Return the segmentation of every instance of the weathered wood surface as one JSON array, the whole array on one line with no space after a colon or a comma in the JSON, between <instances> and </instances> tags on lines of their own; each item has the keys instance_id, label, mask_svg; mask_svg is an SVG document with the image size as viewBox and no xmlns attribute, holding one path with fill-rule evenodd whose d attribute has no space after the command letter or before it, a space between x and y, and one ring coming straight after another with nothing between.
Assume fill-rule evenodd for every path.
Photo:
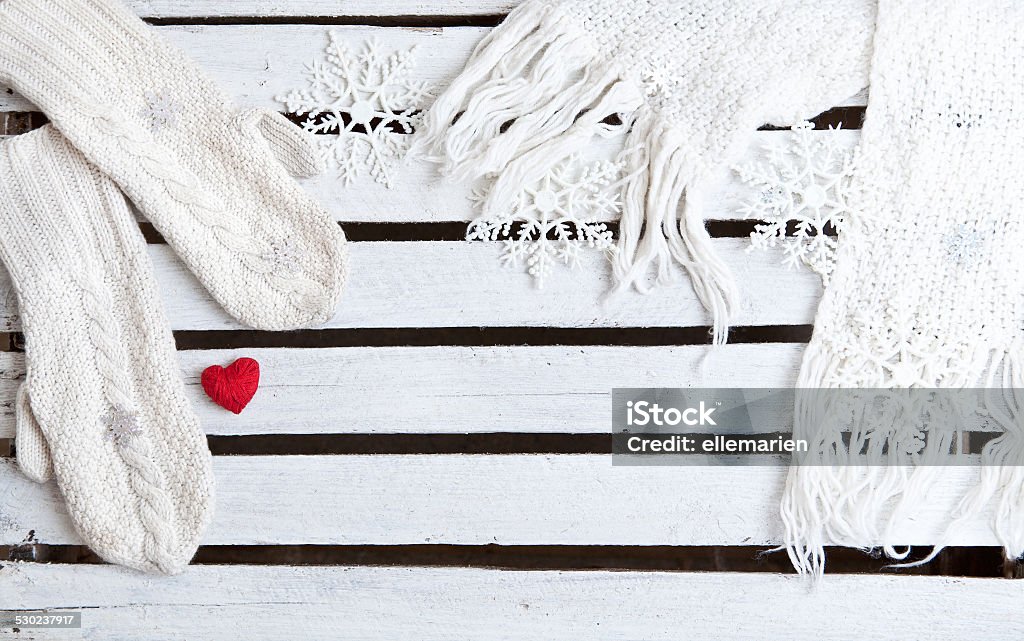
<instances>
[{"instance_id":1,"label":"weathered wood surface","mask_svg":"<svg viewBox=\"0 0 1024 641\"><path fill-rule=\"evenodd\" d=\"M323 52L328 31L336 31L356 48L369 39L377 39L385 50L417 47L415 78L443 88L459 71L475 45L488 30L481 28L412 29L350 26L288 25L240 25L236 26L162 27L160 31L191 54L240 105L285 109L275 98L305 84L304 68ZM332 171L305 183L310 192L339 220L357 222L427 222L472 220L476 215L469 197L473 185L451 184L439 178L436 168L424 162L412 162L395 170L395 186L390 190L367 179L345 187ZM723 172L715 186L708 186L704 215L707 219L742 219L741 204L756 197L754 190L740 184L730 172ZM584 156L585 160L613 159L621 148L621 139L600 140ZM784 140L787 132L764 132L757 135L746 157L756 158L765 145ZM31 105L18 96L0 91L0 111L32 109ZM821 136L835 136L842 146L852 150L860 136L857 131L833 133L820 131ZM863 95L847 101L852 104L864 104Z\"/></svg>"},{"instance_id":2,"label":"weathered wood surface","mask_svg":"<svg viewBox=\"0 0 1024 641\"><path fill-rule=\"evenodd\" d=\"M491 434L495 433L602 434L611 431L610 394L615 387L763 388L794 388L804 344L727 345L710 355L704 345L643 347L608 346L496 347L355 347L351 348L199 350L179 352L187 395L209 435L305 434ZM261 362L260 389L246 411L236 416L213 404L202 390L198 377L209 365L229 363L245 355ZM14 438L13 404L18 385L24 378L24 358L22 354L0 353L0 438ZM758 416L757 425L765 432L790 431L793 407L781 399ZM970 427L976 432L992 428L987 422ZM722 424L714 429L722 433L738 427Z\"/></svg>"},{"instance_id":3,"label":"weathered wood surface","mask_svg":"<svg viewBox=\"0 0 1024 641\"><path fill-rule=\"evenodd\" d=\"M20 609L70 609L73 604L84 608L85 638L124 641L217 639L221 641L333 640L338 639L444 641L480 640L567 641L676 641L683 639L798 641L884 641L903 639L1011 641L1024 635L1019 605L1024 593L1024 582L934 577L868 576L831 576L815 587L799 577L772 574L510 571L479 569L330 567L194 567L185 576L158 580L103 566L8 565L0 571L0 591L9 592L8 607ZM17 638L69 639L74 630L35 631Z\"/></svg>"},{"instance_id":4,"label":"weathered wood surface","mask_svg":"<svg viewBox=\"0 0 1024 641\"><path fill-rule=\"evenodd\" d=\"M167 26L154 28L194 58L228 93L247 106L281 107L275 96L304 85L306 65L323 56L329 33L334 32L356 49L369 40L377 40L384 52L416 46L414 78L442 89L461 71L474 47L491 29L484 27L383 27L340 25L272 25L255 25ZM23 97L4 93L0 98L0 111L24 111L32 106ZM840 102L839 106L863 106L867 101L864 93Z\"/></svg>"},{"instance_id":5,"label":"weathered wood surface","mask_svg":"<svg viewBox=\"0 0 1024 641\"><path fill-rule=\"evenodd\" d=\"M1020 582L896 576L830 576L815 588L794 577L765 574L670 574L643 572L520 572L430 568L193 566L184 576L159 580L106 566L4 564L0 571L0 609L85 609L85 638L120 639L467 639L815 639L967 638L1020 639L1024 620L1016 614L1024 588ZM603 455L455 455L217 457L218 511L204 544L243 545L776 545L782 538L778 507L786 470L779 467L616 467ZM801 345L729 345L702 363L706 347L414 347L187 351L180 354L190 397L210 435L382 433L602 432L608 430L608 394L616 386L792 386L803 349ZM353 243L351 284L331 328L532 327L688 327L710 323L685 279L651 297L628 293L610 297L610 270L599 255L586 256L581 272L556 271L541 292L521 269L501 268L496 244L446 242ZM330 30L355 46L375 37L387 49L418 48L416 77L442 87L454 77L487 27L412 28L294 24L222 24L270 17L329 23L364 17L378 24L413 24L506 13L519 0L128 0L141 15L155 20L223 23L157 28L192 55L241 105L284 109L274 97L304 85L303 67L322 54ZM357 223L471 221L470 186L444 184L430 166L413 163L399 169L394 190L362 180L346 189L332 173L304 183L337 220ZM777 254L746 254L744 239L714 241L736 273L744 294L740 325L802 325L811 323L821 290L815 276L782 268ZM31 530L41 544L80 544L54 484L34 485L19 474L13 459L0 459L0 546L20 543ZM215 305L165 246L149 247L174 329L242 329ZM203 366L252 355L263 363L263 388L245 415L231 417L208 402L197 384ZM978 480L976 468L947 468L918 514L895 534L904 543L926 545L937 541L958 498ZM707 219L740 219L739 205L757 194L723 171L702 212ZM22 355L0 353L0 438L12 437L11 399L25 369ZM952 545L996 545L985 515L957 533ZM0 274L0 331L20 330L8 279ZM757 133L745 159L786 138L785 131ZM20 96L0 90L0 113L34 109ZM618 140L596 143L585 158L613 159ZM18 639L76 638L67 631L22 631ZM859 132L818 132L852 150ZM839 106L864 106L863 94Z\"/></svg>"},{"instance_id":6,"label":"weathered wood surface","mask_svg":"<svg viewBox=\"0 0 1024 641\"><path fill-rule=\"evenodd\" d=\"M179 352L188 395L208 435L371 433L604 433L610 431L609 396L614 387L794 387L803 344L770 344L766 345L728 345L707 359L707 346L649 347L580 346L532 347L361 347L355 348L204 350ZM261 388L245 412L236 416L213 404L202 391L198 377L211 364L226 364L244 355L261 362ZM24 375L24 358L22 354L0 353L0 438L14 437L13 400ZM792 419L790 407L778 419L783 424Z\"/></svg>"},{"instance_id":7,"label":"weathered wood surface","mask_svg":"<svg viewBox=\"0 0 1024 641\"><path fill-rule=\"evenodd\" d=\"M686 327L711 325L710 319L685 276L647 296L632 290L615 294L609 261L599 252L584 252L580 269L556 268L540 290L524 268L501 265L501 243L457 242L383 242L351 243L350 278L336 314L325 328L530 327ZM749 242L744 239L715 239L716 250L733 270L739 284L742 304L734 325L798 325L811 323L822 291L819 278L809 271L787 269L776 252L748 252ZM211 330L244 329L242 325L228 316L212 299L166 245L151 245L149 249L170 325L175 330ZM20 331L15 298L7 275L0 273L0 331Z\"/></svg>"},{"instance_id":8,"label":"weathered wood surface","mask_svg":"<svg viewBox=\"0 0 1024 641\"><path fill-rule=\"evenodd\" d=\"M782 538L779 504L787 468L779 466L745 467L615 467L609 455L352 455L348 456L302 456L216 457L217 513L203 544L284 544L633 545L777 545ZM0 459L0 511L4 516L0 545L20 542L31 529L42 544L78 543L54 484L39 486L21 477L12 459ZM951 510L978 478L977 467L938 468L934 487L918 514L896 529L892 539L901 543L926 545L940 539ZM955 534L950 545L996 545L986 515Z\"/></svg>"}]
</instances>

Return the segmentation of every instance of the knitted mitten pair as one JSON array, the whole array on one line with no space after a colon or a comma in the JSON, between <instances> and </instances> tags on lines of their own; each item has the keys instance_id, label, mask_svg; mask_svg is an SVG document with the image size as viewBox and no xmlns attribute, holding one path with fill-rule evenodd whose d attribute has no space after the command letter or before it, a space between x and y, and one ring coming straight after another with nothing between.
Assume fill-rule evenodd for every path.
<instances>
[{"instance_id":1,"label":"knitted mitten pair","mask_svg":"<svg viewBox=\"0 0 1024 641\"><path fill-rule=\"evenodd\" d=\"M484 219L500 214L518 191L546 174L554 165L615 129L607 118L616 115L631 129L626 142L627 179L614 272L620 285L645 290L648 273L654 266L659 281L670 279L673 261L688 270L698 297L713 314L716 342L725 342L729 318L738 310L737 291L727 268L715 254L704 226L703 207L708 183L743 152L758 127L766 123L789 125L807 119L853 95L867 84L876 0L691 0L529 0L480 44L466 68L430 110L416 150L442 163L447 174L463 179L498 176L482 210Z\"/></svg>"},{"instance_id":2,"label":"knitted mitten pair","mask_svg":"<svg viewBox=\"0 0 1024 641\"><path fill-rule=\"evenodd\" d=\"M0 253L17 291L27 343L28 374L17 401L17 452L22 469L38 481L55 475L83 540L105 559L148 571L177 572L189 562L212 509L212 473L204 436L185 398L172 337L164 320L143 239L119 186L163 235L193 273L232 316L258 329L283 330L323 323L332 315L345 279L345 239L339 227L292 179L318 171L318 154L301 132L278 114L261 110L236 111L228 98L189 61L116 0L6 0L0 4L0 80L40 106L54 125L0 144Z\"/></svg>"}]
</instances>

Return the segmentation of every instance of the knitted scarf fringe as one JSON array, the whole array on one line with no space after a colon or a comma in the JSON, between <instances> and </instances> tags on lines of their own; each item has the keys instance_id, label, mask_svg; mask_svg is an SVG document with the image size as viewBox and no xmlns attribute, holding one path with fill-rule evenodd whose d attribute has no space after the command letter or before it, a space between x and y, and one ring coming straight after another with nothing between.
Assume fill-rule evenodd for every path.
<instances>
[{"instance_id":1,"label":"knitted scarf fringe","mask_svg":"<svg viewBox=\"0 0 1024 641\"><path fill-rule=\"evenodd\" d=\"M624 126L630 128L624 157L627 169L619 241L613 270L620 291L634 287L644 293L650 292L649 273L653 269L659 286L673 280L672 263L682 266L690 276L697 296L713 317L715 344L726 343L729 323L739 299L732 273L715 253L702 218L703 197L692 151L687 151L683 134L662 118L648 102L642 82L596 51L577 24L544 2L536 1L523 4L481 42L465 69L431 108L411 153L438 163L449 178L466 182L492 176L497 177L481 209L482 220L506 209L523 187L542 178L558 163L589 146L595 136L611 137ZM616 114L624 125L608 125L607 118ZM685 197L681 221L679 206Z\"/></svg>"},{"instance_id":2,"label":"knitted scarf fringe","mask_svg":"<svg viewBox=\"0 0 1024 641\"><path fill-rule=\"evenodd\" d=\"M944 468L937 465L900 466L804 465L790 469L781 509L785 532L783 545L798 572L818 577L824 574L826 544L871 550L879 549L896 562L907 560L912 547L897 548L897 544L913 542L895 540L895 534L913 520L917 509L927 504ZM893 567L913 567L930 562L968 525L977 521L994 503L990 524L1008 559L1024 557L1024 341L1018 341L1009 349L987 350L979 357L987 362L984 375L976 380L956 381L963 389L985 385L985 408L1004 432L985 446L980 457L980 483L965 494L951 514L951 522L925 559L907 563L896 563ZM827 411L820 401L823 396L797 394L794 438L808 438L812 451L835 451L839 457L852 452L836 434L821 430ZM805 357L798 388L819 390L835 364L825 352L812 344ZM920 456L942 458L949 450L951 439L929 439ZM901 450L900 430L893 429L883 443L889 452ZM993 388L1001 380L1001 389Z\"/></svg>"}]
</instances>

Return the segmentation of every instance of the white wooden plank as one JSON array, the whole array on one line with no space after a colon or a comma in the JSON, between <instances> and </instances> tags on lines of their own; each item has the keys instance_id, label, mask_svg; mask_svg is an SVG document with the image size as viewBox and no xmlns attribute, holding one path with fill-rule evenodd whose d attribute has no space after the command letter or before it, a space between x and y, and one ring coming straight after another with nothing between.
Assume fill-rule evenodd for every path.
<instances>
[{"instance_id":1,"label":"white wooden plank","mask_svg":"<svg viewBox=\"0 0 1024 641\"><path fill-rule=\"evenodd\" d=\"M507 13L520 4L522 0L338 0L331 2L315 0L128 0L128 4L144 17L165 19L184 18L279 17L364 17L383 16L488 16Z\"/></svg>"},{"instance_id":2,"label":"white wooden plank","mask_svg":"<svg viewBox=\"0 0 1024 641\"><path fill-rule=\"evenodd\" d=\"M222 641L361 639L367 641L543 640L550 641L677 641L681 639L716 639L722 641L882 641L926 638L939 641L982 638L993 641L1019 639L1024 632L1018 604L1024 595L1024 582L995 579L866 575L830 576L814 587L801 577L772 574L527 571L506 571L466 568L302 567L196 566L180 577L154 579L117 568L98 566L7 564L0 572L0 594L7 593L8 609L83 609L84 637L131 641L212 638ZM68 639L73 630L30 631L40 639Z\"/></svg>"},{"instance_id":3,"label":"white wooden plank","mask_svg":"<svg viewBox=\"0 0 1024 641\"><path fill-rule=\"evenodd\" d=\"M567 346L563 347L425 347L205 350L179 353L189 397L208 435L354 433L603 433L610 430L609 397L614 387L794 387L804 345L771 344L767 345L729 345L709 357L706 346L650 347ZM261 362L260 390L244 413L236 416L212 404L198 382L202 370L213 364L226 364L245 355ZM13 400L25 373L22 354L0 353L0 438L14 437ZM791 421L791 408L785 408L771 429Z\"/></svg>"},{"instance_id":4,"label":"white wooden plank","mask_svg":"<svg viewBox=\"0 0 1024 641\"><path fill-rule=\"evenodd\" d=\"M416 77L442 88L459 72L473 48L488 30L481 28L384 28L359 26L329 27L310 25L242 25L195 27L164 27L161 31L190 54L241 104L283 110L275 97L305 85L303 68L321 53L331 29L356 46L375 37L387 48L401 49L418 46ZM465 221L476 217L469 196L472 185L450 184L438 178L436 168L420 161L396 169L396 185L390 190L369 180L361 180L346 188L333 172L305 182L309 190L338 220L414 222ZM704 216L710 219L740 218L739 205L756 197L752 190L739 184L733 175L724 171L717 186L708 188ZM584 160L613 159L621 148L621 140L600 140L584 154ZM0 111L32 109L22 98L0 91ZM751 158L766 144L788 135L784 132L758 133L746 157ZM842 146L853 149L860 132L844 132L836 135ZM865 95L859 95L845 103L864 105Z\"/></svg>"},{"instance_id":5,"label":"white wooden plank","mask_svg":"<svg viewBox=\"0 0 1024 641\"><path fill-rule=\"evenodd\" d=\"M615 387L767 388L784 389L795 387L804 345L796 344L737 345L710 352L706 346L613 347L609 346L501 347L369 347L309 349L256 349L183 351L179 355L188 398L207 433L213 435L299 434L369 434L608 433L610 426L609 397ZM260 390L244 413L236 416L211 403L198 383L202 370L212 364L227 364L245 355L261 362ZM0 438L14 438L13 404L17 387L24 378L24 357L20 354L0 353ZM780 403L757 415L757 428L764 432L789 431L792 424L792 405L781 398ZM975 432L995 428L986 422L971 427ZM723 424L715 429L725 434L731 427Z\"/></svg>"},{"instance_id":6,"label":"white wooden plank","mask_svg":"<svg viewBox=\"0 0 1024 641\"><path fill-rule=\"evenodd\" d=\"M322 59L329 33L333 31L355 48L370 40L377 40L384 51L416 47L414 77L440 88L444 87L461 71L475 46L491 29L483 27L378 27L351 25L270 25L171 26L154 28L194 59L242 105L282 109L275 96L304 85L306 66L316 59ZM0 111L24 111L32 107L23 97L4 93L0 97ZM866 93L861 93L839 102L838 106L862 106L866 104Z\"/></svg>"},{"instance_id":7,"label":"white wooden plank","mask_svg":"<svg viewBox=\"0 0 1024 641\"><path fill-rule=\"evenodd\" d=\"M330 171L318 177L302 181L311 194L324 204L337 220L352 222L427 222L472 221L479 215L470 197L475 185L448 181L439 177L434 165L420 162L410 162L400 170L402 179L392 190L363 180L346 189ZM756 201L761 190L742 183L730 167L720 171L708 187L702 217L707 220L740 220L750 218L743 210L744 205ZM790 133L785 131L765 131L754 134L745 154L736 164L765 159L764 148L774 145L786 146ZM578 156L583 163L615 159L623 147L623 136L598 139ZM860 130L822 131L815 132L821 138L833 138L838 149L853 150L859 142ZM597 219L618 220L618 215L602 216Z\"/></svg>"},{"instance_id":8,"label":"white wooden plank","mask_svg":"<svg viewBox=\"0 0 1024 641\"><path fill-rule=\"evenodd\" d=\"M305 86L305 70L307 65L323 56L329 32L336 32L357 48L370 39L378 39L385 50L418 47L414 78L437 85L447 84L462 68L476 44L490 29L475 27L437 28L407 28L351 26L292 25L156 26L158 31L186 52L230 94L243 106L259 106L284 110L275 97L292 89ZM1 92L0 111L31 109L31 105L22 97ZM217 2L223 6L231 3Z\"/></svg>"},{"instance_id":9,"label":"white wooden plank","mask_svg":"<svg viewBox=\"0 0 1024 641\"><path fill-rule=\"evenodd\" d=\"M567 545L776 545L782 537L779 509L786 467L616 467L609 455L354 455L350 456L246 457L216 457L217 513L203 544L350 544ZM74 544L81 542L68 521L54 484L40 486L20 476L12 459L0 459L0 524L0 545L20 542L31 529L41 543ZM941 468L931 493L918 514L895 531L893 540L923 546L939 540L960 497L978 481L977 467ZM950 545L997 545L986 515L957 532Z\"/></svg>"},{"instance_id":10,"label":"white wooden plank","mask_svg":"<svg viewBox=\"0 0 1024 641\"><path fill-rule=\"evenodd\" d=\"M501 265L501 243L459 242L372 242L351 244L350 277L336 314L325 328L467 327L677 327L710 325L710 319L685 276L647 296L631 291L612 294L614 287L610 264L599 252L586 252L578 271L558 267L540 290L524 269ZM734 272L740 288L742 308L734 320L734 325L787 325L811 323L822 291L819 278L808 270L789 270L781 264L780 253L748 252L749 242L743 238L714 240L715 249ZM244 328L220 309L166 245L149 246L170 326L177 330L212 330ZM0 331L16 331L21 328L7 275L0 275Z\"/></svg>"}]
</instances>

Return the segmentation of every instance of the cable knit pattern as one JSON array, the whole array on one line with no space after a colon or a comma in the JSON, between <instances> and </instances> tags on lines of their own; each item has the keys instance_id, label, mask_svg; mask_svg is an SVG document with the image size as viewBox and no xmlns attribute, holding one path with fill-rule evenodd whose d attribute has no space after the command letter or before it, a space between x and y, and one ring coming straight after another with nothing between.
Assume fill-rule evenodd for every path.
<instances>
[{"instance_id":1,"label":"cable knit pattern","mask_svg":"<svg viewBox=\"0 0 1024 641\"><path fill-rule=\"evenodd\" d=\"M82 153L115 181L155 225L187 265L231 315L258 329L284 330L320 324L331 318L346 279L345 235L318 204L307 196L288 172L306 177L318 171L322 162L306 134L276 113L258 109L237 111L220 89L191 62L116 0L8 0L0 5L0 78L38 105ZM274 243L283 239L297 248L293 268L284 273L275 257Z\"/></svg>"},{"instance_id":2,"label":"cable knit pattern","mask_svg":"<svg viewBox=\"0 0 1024 641\"><path fill-rule=\"evenodd\" d=\"M65 497L73 522L87 544L104 559L146 571L177 573L189 563L212 511L212 466L204 435L186 399L171 332L166 325L153 274L138 226L118 188L92 165L51 125L37 131L0 143L0 247L0 257L10 273L17 295L26 338L27 381L20 388L16 412L18 461L29 476L43 482L53 473Z\"/></svg>"},{"instance_id":3,"label":"cable knit pattern","mask_svg":"<svg viewBox=\"0 0 1024 641\"><path fill-rule=\"evenodd\" d=\"M1006 388L1010 414L994 416L1006 432L983 450L982 485L963 500L952 527L977 515L994 498L998 503L993 527L1011 559L1024 553L1024 377L1024 302L1017 278L1024 270L1024 222L1020 210L1020 175L1024 165L1024 121L1017 89L1024 83L1024 5L1010 0L982 0L978 2L903 0L880 1L869 104L850 201L856 204L840 242L835 273L818 310L814 335L805 356L799 382L801 388ZM825 542L861 547L881 545L892 558L905 559L908 551L894 549L890 534L926 502L931 477L943 469L799 467L791 472L782 511L787 528L787 543L796 568L809 573L822 572ZM806 439L819 452L848 451L841 432L824 419L823 408L797 405L796 437ZM880 424L863 437L886 445L889 451L904 452L906 431Z\"/></svg>"},{"instance_id":4,"label":"cable knit pattern","mask_svg":"<svg viewBox=\"0 0 1024 641\"><path fill-rule=\"evenodd\" d=\"M631 130L626 142L627 176L615 272L619 285L648 291L648 272L653 268L660 283L671 279L673 262L687 268L697 293L714 318L716 343L725 342L729 318L737 311L738 295L730 271L713 251L702 217L704 192L715 173L741 155L758 127L767 122L786 126L805 120L849 97L865 86L876 0L753 0L748 2L652 0L532 0L522 5L479 45L465 70L432 107L415 150L441 163L450 176L468 180L494 174L500 175L483 206L482 220L502 213L522 187L540 178L558 162L590 144L594 135L610 135L619 128L605 122L617 113Z\"/></svg>"},{"instance_id":5,"label":"cable knit pattern","mask_svg":"<svg viewBox=\"0 0 1024 641\"><path fill-rule=\"evenodd\" d=\"M174 528L175 510L165 480L153 457L148 438L144 433L124 435L108 432L107 437L112 440L126 465L131 487L140 499L140 516L146 532L144 551L146 558L164 573L173 573L178 562L174 557L178 539ZM89 337L94 350L96 370L100 375L109 415L125 413L135 422L137 414L128 375L129 365L124 342L118 331L119 325L112 312L116 308L109 294L108 285L98 280L96 274L86 270L76 274L76 281L82 296L83 308L90 324ZM102 260L117 259L113 256L101 256Z\"/></svg>"}]
</instances>

